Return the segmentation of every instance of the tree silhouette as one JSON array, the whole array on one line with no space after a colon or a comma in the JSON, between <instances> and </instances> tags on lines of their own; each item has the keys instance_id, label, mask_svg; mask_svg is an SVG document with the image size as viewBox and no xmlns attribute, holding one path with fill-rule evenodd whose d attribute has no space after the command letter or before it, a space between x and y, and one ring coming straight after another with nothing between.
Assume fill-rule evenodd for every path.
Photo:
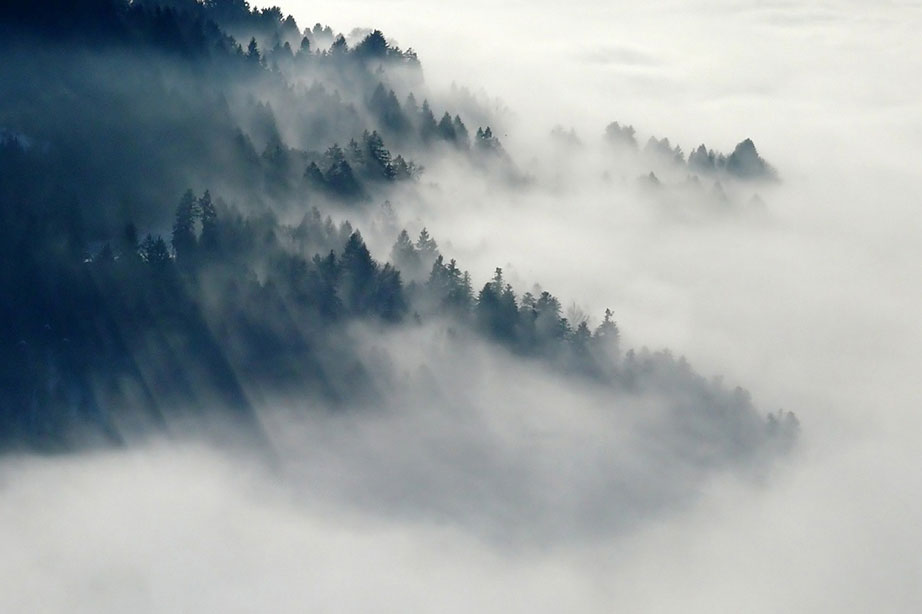
<instances>
[{"instance_id":1,"label":"tree silhouette","mask_svg":"<svg viewBox=\"0 0 922 614\"><path fill-rule=\"evenodd\" d=\"M381 59L387 56L389 47L382 32L376 29L367 35L353 50L353 54L364 59Z\"/></svg>"},{"instance_id":2,"label":"tree silhouette","mask_svg":"<svg viewBox=\"0 0 922 614\"><path fill-rule=\"evenodd\" d=\"M246 56L249 61L254 64L259 64L261 60L261 57L255 37L252 37L250 41L247 46Z\"/></svg>"},{"instance_id":3,"label":"tree silhouette","mask_svg":"<svg viewBox=\"0 0 922 614\"><path fill-rule=\"evenodd\" d=\"M198 202L198 206L201 223L201 232L199 240L199 244L204 250L212 252L216 250L218 246L218 238L217 213L209 191L207 189Z\"/></svg>"},{"instance_id":4,"label":"tree silhouette","mask_svg":"<svg viewBox=\"0 0 922 614\"><path fill-rule=\"evenodd\" d=\"M351 234L345 246L341 259L342 282L343 296L346 308L353 314L365 314L372 310L375 287L375 279L377 271L377 266L362 238L360 233L356 231Z\"/></svg>"},{"instance_id":5,"label":"tree silhouette","mask_svg":"<svg viewBox=\"0 0 922 614\"><path fill-rule=\"evenodd\" d=\"M438 133L438 127L432 111L429 105L428 100L424 100L420 111L419 128L420 138L426 143L431 142Z\"/></svg>"},{"instance_id":6,"label":"tree silhouette","mask_svg":"<svg viewBox=\"0 0 922 614\"><path fill-rule=\"evenodd\" d=\"M448 112L445 112L438 124L438 131L441 138L446 141L454 142L458 139L452 119Z\"/></svg>"},{"instance_id":7,"label":"tree silhouette","mask_svg":"<svg viewBox=\"0 0 922 614\"><path fill-rule=\"evenodd\" d=\"M366 132L363 136L365 151L374 168L375 175L386 180L393 180L396 175L391 163L391 155L384 145L383 141L379 134L375 130L370 134Z\"/></svg>"},{"instance_id":8,"label":"tree silhouette","mask_svg":"<svg viewBox=\"0 0 922 614\"><path fill-rule=\"evenodd\" d=\"M191 190L186 190L176 210L172 234L172 245L179 261L186 263L192 259L197 245L195 226L196 220L199 214L198 207L198 201Z\"/></svg>"},{"instance_id":9,"label":"tree silhouette","mask_svg":"<svg viewBox=\"0 0 922 614\"><path fill-rule=\"evenodd\" d=\"M141 258L155 269L161 270L168 266L172 261L168 247L162 237L158 235L155 240L149 233L140 246Z\"/></svg>"},{"instance_id":10,"label":"tree silhouette","mask_svg":"<svg viewBox=\"0 0 922 614\"><path fill-rule=\"evenodd\" d=\"M467 129L459 115L455 115L452 123L454 131L455 139L456 144L461 148L466 149L470 147L470 137Z\"/></svg>"},{"instance_id":11,"label":"tree silhouette","mask_svg":"<svg viewBox=\"0 0 922 614\"><path fill-rule=\"evenodd\" d=\"M435 259L438 254L438 246L435 240L430 235L426 227L424 227L420 232L416 244L416 249L420 256L422 262L426 265L431 261Z\"/></svg>"},{"instance_id":12,"label":"tree silhouette","mask_svg":"<svg viewBox=\"0 0 922 614\"><path fill-rule=\"evenodd\" d=\"M409 237L408 232L404 229L399 234L390 254L390 262L394 264L399 270L405 271L409 278L414 278L418 276L420 272L421 262L420 254Z\"/></svg>"}]
</instances>

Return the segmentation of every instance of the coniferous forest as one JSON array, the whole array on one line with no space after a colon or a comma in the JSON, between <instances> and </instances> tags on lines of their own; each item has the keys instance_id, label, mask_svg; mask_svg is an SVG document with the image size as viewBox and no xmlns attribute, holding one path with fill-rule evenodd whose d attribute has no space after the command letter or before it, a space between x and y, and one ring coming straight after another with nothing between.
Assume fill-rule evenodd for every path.
<instances>
[{"instance_id":1,"label":"coniferous forest","mask_svg":"<svg viewBox=\"0 0 922 614\"><path fill-rule=\"evenodd\" d=\"M221 422L262 443L261 409L280 398L300 400L303 412L369 412L430 389L427 376L387 368L393 358L372 343L436 328L445 334L437 361L455 361L472 342L525 368L552 373L574 388L600 391L604 412L618 413L624 405L654 398L670 431L661 445L682 464L705 469L764 463L792 446L799 428L794 414L756 409L747 391L698 374L686 360L665 350L627 347L611 308L590 318L566 311L568 300L541 288L514 287L502 269L469 271L425 226L405 227L401 207L427 179L427 167L446 163L498 186L529 188L543 172L508 154L501 141L502 114L465 90L434 96L425 84L425 58L391 43L379 29L342 35L321 24L306 27L277 8L253 9L243 0L82 0L5 3L0 12L0 296L0 442L4 450L61 453L97 446L116 447ZM614 122L598 131L616 164L644 166L636 176L638 190L652 199L706 192L726 208L737 206L723 187L769 185L780 179L747 138L727 155L701 145L687 155L666 137L639 144L634 127ZM558 126L550 135L555 148L564 153L583 147L579 136ZM467 368L457 368L450 404L462 404ZM448 195L438 207L465 208Z\"/></svg>"},{"instance_id":2,"label":"coniferous forest","mask_svg":"<svg viewBox=\"0 0 922 614\"><path fill-rule=\"evenodd\" d=\"M263 0L0 0L0 614L321 613L484 613L739 612L744 614L922 612L919 445L922 287L916 281L922 250L918 145L922 135L922 6L912 2L608 1Z\"/></svg>"}]
</instances>

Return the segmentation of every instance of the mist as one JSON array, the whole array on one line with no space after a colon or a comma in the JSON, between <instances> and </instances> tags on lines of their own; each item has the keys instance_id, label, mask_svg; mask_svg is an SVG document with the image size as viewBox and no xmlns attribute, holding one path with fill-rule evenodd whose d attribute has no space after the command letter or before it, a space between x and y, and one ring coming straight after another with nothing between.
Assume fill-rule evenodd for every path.
<instances>
[{"instance_id":1,"label":"mist","mask_svg":"<svg viewBox=\"0 0 922 614\"><path fill-rule=\"evenodd\" d=\"M400 151L426 166L420 177L374 193L366 210L310 197L337 221L350 219L380 262L386 261L397 231L430 232L443 256L470 272L475 290L489 282L496 266L517 292L551 290L574 320L586 313L592 330L612 308L622 350L632 349L663 370L638 389L571 374L570 360L528 356L466 332L454 319L423 313L389 329L374 321L349 324L316 344L337 354L318 367L335 395L238 379L261 439L218 443L172 424L165 435L126 437L126 447L43 456L19 451L0 460L1 609L13 611L414 611L867 612L916 612L922 605L915 507L922 496L916 369L922 359L918 266L921 256L917 147L922 135L919 8L912 3L816 5L743 2L649 3L643 6L466 3L451 10L418 1L307 3L290 0L281 7L306 27L318 21L348 35L355 28L380 28L389 40L420 55L425 84L395 78L392 85L426 93L436 113L458 110L470 129L491 123L510 163L482 168L460 153L401 146ZM688 170L644 150L649 138L667 138L687 156L700 145L727 154L749 137L780 181L750 181L714 173L691 185ZM209 171L192 170L188 184L198 192L210 186L244 212L272 205L280 219L297 225L300 204ZM348 120L305 134L277 89L260 83L286 144L319 150L348 136ZM801 426L795 445L764 436L763 418L780 410L795 412ZM612 147L604 132L612 121L636 129L637 152ZM255 108L243 93L229 101L230 115L247 125ZM165 217L134 203L148 228L166 227ZM314 366L293 370L307 381Z\"/></svg>"},{"instance_id":2,"label":"mist","mask_svg":"<svg viewBox=\"0 0 922 614\"><path fill-rule=\"evenodd\" d=\"M519 7L469 7L471 18L398 20L385 28L396 38L410 37L438 74L469 75L519 112L517 119L533 137L557 125L572 126L587 144L597 144L608 121L634 124L640 134L670 137L687 151L702 142L727 150L748 136L781 173L782 184L763 195L767 207L755 215L686 216L659 210L603 187L566 191L566 199L525 197L499 204L480 192L472 201L480 223L462 228L452 216L427 223L469 259L511 263L519 278L540 281L592 306L612 305L629 338L676 349L705 371L745 383L763 404L795 408L805 426L799 454L770 485L754 492L718 483L697 510L637 538L605 580L611 600L594 603L595 610L624 607L641 611L868 611L915 611L922 598L913 580L920 573L912 502L919 499L918 391L913 378L922 330L914 313L922 298L915 283L919 259L920 191L915 157L922 121L914 102L919 93L918 44L910 33L919 23L918 6L901 2L864 11L852 3L817 5L703 2L650 4L632 7L586 3L571 11L555 3L529 3L526 19ZM513 71L488 59L509 54L521 58ZM359 19L365 3L345 3L344 18ZM465 36L491 42L464 46ZM455 33L428 35L434 26ZM515 150L513 130L503 144ZM527 265L514 254L530 253Z\"/></svg>"}]
</instances>

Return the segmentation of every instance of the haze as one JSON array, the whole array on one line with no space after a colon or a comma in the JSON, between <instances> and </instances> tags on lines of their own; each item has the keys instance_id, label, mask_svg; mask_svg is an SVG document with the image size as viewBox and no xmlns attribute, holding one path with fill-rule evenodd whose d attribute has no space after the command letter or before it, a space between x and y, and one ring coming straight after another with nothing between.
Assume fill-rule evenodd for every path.
<instances>
[{"instance_id":1,"label":"haze","mask_svg":"<svg viewBox=\"0 0 922 614\"><path fill-rule=\"evenodd\" d=\"M394 201L398 225L417 233L424 225L481 287L497 265L522 292L537 282L594 319L612 307L626 347L670 348L702 373L748 389L762 411L794 410L803 426L795 449L769 465L730 462L714 470L683 466L680 453L657 455L662 441L684 441L680 428L666 428L657 403L643 398L615 418L598 413L605 397L589 385L577 391L552 373L471 342L460 350L446 350L444 327L428 323L408 338L355 327L364 352L414 385L408 393L382 402L379 416L297 416L298 399L276 398L260 414L278 455L266 461L194 441L147 442L129 450L44 458L21 455L0 462L0 610L40 612L416 612L869 612L916 612L922 610L922 531L916 522L922 493L918 368L922 361L919 145L922 140L922 12L918 3L660 2L639 3L469 2L453 6L411 0L388 2L288 2L281 6L304 27L319 21L347 34L354 28L378 28L402 47L417 50L433 100L452 100L451 84L468 87L499 112L502 143L520 169L538 178L525 188L461 170L451 157L429 164L419 184ZM719 208L707 197L689 204L647 195L636 181L648 168L618 172L601 137L611 121L635 126L639 142L665 137L688 153L702 143L725 153L748 137L782 177L778 185L728 187L736 205ZM552 146L550 131L557 125L574 130L583 145L569 156ZM385 259L391 235L362 226L373 252ZM596 501L617 515L593 517ZM737 206L757 193L765 206Z\"/></svg>"}]
</instances>

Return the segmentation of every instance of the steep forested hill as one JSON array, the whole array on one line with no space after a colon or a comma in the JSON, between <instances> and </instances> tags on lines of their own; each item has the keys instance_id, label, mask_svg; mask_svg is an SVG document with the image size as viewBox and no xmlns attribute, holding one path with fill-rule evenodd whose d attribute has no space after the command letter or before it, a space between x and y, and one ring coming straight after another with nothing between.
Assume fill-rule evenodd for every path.
<instances>
[{"instance_id":1,"label":"steep forested hill","mask_svg":"<svg viewBox=\"0 0 922 614\"><path fill-rule=\"evenodd\" d=\"M242 0L83 0L5 4L0 10L0 410L0 443L7 448L66 450L96 442L121 445L152 432L172 432L216 419L259 432L258 408L281 396L340 410L372 407L416 384L380 366L388 360L368 355L368 336L442 326L452 344L482 342L524 364L566 377L573 387L602 387L612 412L637 399L656 399L672 428L665 444L690 463L706 467L765 458L791 444L798 428L793 414L760 414L745 391L702 378L672 353L622 349L614 314L607 310L597 326L566 318L560 299L545 291L519 293L497 268L482 287L425 230L414 238L399 227L398 197L424 178L426 165L446 159L473 174L523 186L533 179L505 150L491 127L500 119L471 97L454 109L427 88L420 59L374 30L343 36L320 24L304 29L278 9L252 9ZM713 179L774 180L776 175L747 139L729 157L700 147L687 159L666 140L651 139L642 154ZM640 156L632 127L611 124L605 134L613 149ZM389 234L393 249L372 254L361 233Z\"/></svg>"}]
</instances>

